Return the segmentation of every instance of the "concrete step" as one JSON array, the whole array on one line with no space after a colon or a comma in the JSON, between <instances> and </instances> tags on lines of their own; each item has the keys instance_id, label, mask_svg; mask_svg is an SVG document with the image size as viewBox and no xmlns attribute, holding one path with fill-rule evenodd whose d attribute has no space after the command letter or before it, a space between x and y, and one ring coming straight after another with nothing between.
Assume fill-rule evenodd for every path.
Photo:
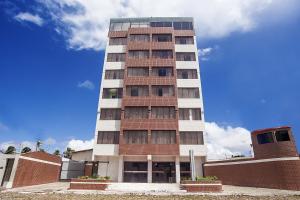
<instances>
[{"instance_id":1,"label":"concrete step","mask_svg":"<svg viewBox=\"0 0 300 200\"><path fill-rule=\"evenodd\" d=\"M181 190L180 187L180 185L175 183L169 184L171 183L112 183L108 185L107 191L111 191L128 192L142 192L140 193L149 192L158 192L175 193L179 193L186 192L185 190Z\"/></svg>"}]
</instances>

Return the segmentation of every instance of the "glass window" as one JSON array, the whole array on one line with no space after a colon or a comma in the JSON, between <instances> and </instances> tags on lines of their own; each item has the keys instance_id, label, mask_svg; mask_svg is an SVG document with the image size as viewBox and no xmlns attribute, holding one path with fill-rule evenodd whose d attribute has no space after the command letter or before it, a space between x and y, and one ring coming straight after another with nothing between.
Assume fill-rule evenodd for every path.
<instances>
[{"instance_id":1,"label":"glass window","mask_svg":"<svg viewBox=\"0 0 300 200\"><path fill-rule=\"evenodd\" d=\"M178 88L178 98L200 98L199 92L199 88Z\"/></svg>"},{"instance_id":2,"label":"glass window","mask_svg":"<svg viewBox=\"0 0 300 200\"><path fill-rule=\"evenodd\" d=\"M201 120L201 109L199 108L180 108L179 111L179 119L182 120Z\"/></svg>"},{"instance_id":3,"label":"glass window","mask_svg":"<svg viewBox=\"0 0 300 200\"><path fill-rule=\"evenodd\" d=\"M173 57L173 51L171 50L153 50L152 53L152 58L159 59L172 59Z\"/></svg>"},{"instance_id":4,"label":"glass window","mask_svg":"<svg viewBox=\"0 0 300 200\"><path fill-rule=\"evenodd\" d=\"M150 26L149 22L132 22L131 24L131 28L140 28L149 27Z\"/></svg>"},{"instance_id":5,"label":"glass window","mask_svg":"<svg viewBox=\"0 0 300 200\"><path fill-rule=\"evenodd\" d=\"M128 67L127 70L127 76L130 77L138 77L149 76L149 68L147 67Z\"/></svg>"},{"instance_id":6,"label":"glass window","mask_svg":"<svg viewBox=\"0 0 300 200\"><path fill-rule=\"evenodd\" d=\"M124 62L125 60L126 54L124 53L108 53L107 58L107 62Z\"/></svg>"},{"instance_id":7,"label":"glass window","mask_svg":"<svg viewBox=\"0 0 300 200\"><path fill-rule=\"evenodd\" d=\"M129 58L140 59L148 59L149 57L149 51L145 50L130 50L128 56L129 54Z\"/></svg>"},{"instance_id":8,"label":"glass window","mask_svg":"<svg viewBox=\"0 0 300 200\"><path fill-rule=\"evenodd\" d=\"M201 131L197 132L180 132L180 144L199 144L203 145L204 144L203 139L203 132Z\"/></svg>"},{"instance_id":9,"label":"glass window","mask_svg":"<svg viewBox=\"0 0 300 200\"><path fill-rule=\"evenodd\" d=\"M148 107L140 106L142 107L125 107L125 119L147 119L148 117Z\"/></svg>"},{"instance_id":10,"label":"glass window","mask_svg":"<svg viewBox=\"0 0 300 200\"><path fill-rule=\"evenodd\" d=\"M195 53L193 52L177 52L176 55L176 61L196 61Z\"/></svg>"},{"instance_id":11,"label":"glass window","mask_svg":"<svg viewBox=\"0 0 300 200\"><path fill-rule=\"evenodd\" d=\"M268 132L266 133L258 134L257 136L258 144L274 143L272 142L274 142L273 137L273 136L272 132Z\"/></svg>"},{"instance_id":12,"label":"glass window","mask_svg":"<svg viewBox=\"0 0 300 200\"><path fill-rule=\"evenodd\" d=\"M148 34L132 34L129 36L130 40L130 41L139 42L149 42L150 40L150 35Z\"/></svg>"},{"instance_id":13,"label":"glass window","mask_svg":"<svg viewBox=\"0 0 300 200\"><path fill-rule=\"evenodd\" d=\"M104 87L103 92L102 98L105 99L109 99L122 98L123 94L123 88L105 88Z\"/></svg>"},{"instance_id":14,"label":"glass window","mask_svg":"<svg viewBox=\"0 0 300 200\"><path fill-rule=\"evenodd\" d=\"M160 107L152 106L151 109L151 118L156 119L175 119L176 115L175 111L175 107L169 106L164 107Z\"/></svg>"},{"instance_id":15,"label":"glass window","mask_svg":"<svg viewBox=\"0 0 300 200\"><path fill-rule=\"evenodd\" d=\"M197 74L197 70L195 69L178 69L177 72L177 78L180 79L196 79L198 78Z\"/></svg>"},{"instance_id":16,"label":"glass window","mask_svg":"<svg viewBox=\"0 0 300 200\"><path fill-rule=\"evenodd\" d=\"M172 96L176 95L174 93L174 86L170 85L171 86L165 85L152 85L152 95L155 96Z\"/></svg>"},{"instance_id":17,"label":"glass window","mask_svg":"<svg viewBox=\"0 0 300 200\"><path fill-rule=\"evenodd\" d=\"M150 25L152 27L172 27L172 22L151 22Z\"/></svg>"},{"instance_id":18,"label":"glass window","mask_svg":"<svg viewBox=\"0 0 300 200\"><path fill-rule=\"evenodd\" d=\"M110 38L109 41L109 45L126 45L127 43L127 38L125 37L119 37L115 38Z\"/></svg>"},{"instance_id":19,"label":"glass window","mask_svg":"<svg viewBox=\"0 0 300 200\"><path fill-rule=\"evenodd\" d=\"M171 42L172 40L172 35L170 34L153 34L152 37L152 41L155 42Z\"/></svg>"},{"instance_id":20,"label":"glass window","mask_svg":"<svg viewBox=\"0 0 300 200\"><path fill-rule=\"evenodd\" d=\"M111 23L110 26L110 31L127 31L130 25L130 23L126 22L124 23Z\"/></svg>"},{"instance_id":21,"label":"glass window","mask_svg":"<svg viewBox=\"0 0 300 200\"><path fill-rule=\"evenodd\" d=\"M159 130L157 131L151 131L151 143L154 144L176 144L176 131L171 131Z\"/></svg>"},{"instance_id":22,"label":"glass window","mask_svg":"<svg viewBox=\"0 0 300 200\"><path fill-rule=\"evenodd\" d=\"M121 134L117 131L98 131L97 144L119 144L119 134Z\"/></svg>"},{"instance_id":23,"label":"glass window","mask_svg":"<svg viewBox=\"0 0 300 200\"><path fill-rule=\"evenodd\" d=\"M124 139L126 144L147 144L148 142L148 135L147 130L126 130L128 131L124 131Z\"/></svg>"},{"instance_id":24,"label":"glass window","mask_svg":"<svg viewBox=\"0 0 300 200\"><path fill-rule=\"evenodd\" d=\"M193 23L191 22L173 22L173 26L175 30L193 30Z\"/></svg>"},{"instance_id":25,"label":"glass window","mask_svg":"<svg viewBox=\"0 0 300 200\"><path fill-rule=\"evenodd\" d=\"M175 39L175 44L194 44L194 40L193 36L176 36Z\"/></svg>"},{"instance_id":26,"label":"glass window","mask_svg":"<svg viewBox=\"0 0 300 200\"><path fill-rule=\"evenodd\" d=\"M290 139L289 135L288 130L279 130L281 131L276 131L275 134L276 140L280 142L283 141L290 141Z\"/></svg>"},{"instance_id":27,"label":"glass window","mask_svg":"<svg viewBox=\"0 0 300 200\"><path fill-rule=\"evenodd\" d=\"M141 85L137 86L127 86L126 88L126 92L127 96L149 96L149 87L146 85L143 86Z\"/></svg>"},{"instance_id":28,"label":"glass window","mask_svg":"<svg viewBox=\"0 0 300 200\"><path fill-rule=\"evenodd\" d=\"M168 77L173 76L173 68L171 67L153 67L152 70L152 76L162 76L160 77L166 76Z\"/></svg>"},{"instance_id":29,"label":"glass window","mask_svg":"<svg viewBox=\"0 0 300 200\"><path fill-rule=\"evenodd\" d=\"M120 120L121 118L121 109L109 108L103 108L102 110L101 108L100 116L100 120Z\"/></svg>"},{"instance_id":30,"label":"glass window","mask_svg":"<svg viewBox=\"0 0 300 200\"><path fill-rule=\"evenodd\" d=\"M124 70L120 69L121 70L105 70L105 79L123 79L124 77Z\"/></svg>"}]
</instances>

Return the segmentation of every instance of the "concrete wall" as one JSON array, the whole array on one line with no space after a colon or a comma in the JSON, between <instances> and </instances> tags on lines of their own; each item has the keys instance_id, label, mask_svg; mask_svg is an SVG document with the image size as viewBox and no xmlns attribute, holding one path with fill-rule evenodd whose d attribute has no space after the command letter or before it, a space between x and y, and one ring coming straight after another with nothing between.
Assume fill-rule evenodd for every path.
<instances>
[{"instance_id":1,"label":"concrete wall","mask_svg":"<svg viewBox=\"0 0 300 200\"><path fill-rule=\"evenodd\" d=\"M92 161L92 149L90 150L86 150L74 152L72 155L72 160L79 161Z\"/></svg>"}]
</instances>

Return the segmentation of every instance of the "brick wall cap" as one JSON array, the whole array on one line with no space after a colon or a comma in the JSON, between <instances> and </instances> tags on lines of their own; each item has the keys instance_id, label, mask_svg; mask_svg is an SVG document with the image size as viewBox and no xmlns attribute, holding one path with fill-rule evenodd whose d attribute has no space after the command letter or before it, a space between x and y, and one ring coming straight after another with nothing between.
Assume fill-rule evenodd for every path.
<instances>
[{"instance_id":1,"label":"brick wall cap","mask_svg":"<svg viewBox=\"0 0 300 200\"><path fill-rule=\"evenodd\" d=\"M278 130L287 129L291 129L291 127L289 126L279 126L281 127L266 128L262 129L258 129L251 132L251 134L257 134L265 132L269 132Z\"/></svg>"}]
</instances>

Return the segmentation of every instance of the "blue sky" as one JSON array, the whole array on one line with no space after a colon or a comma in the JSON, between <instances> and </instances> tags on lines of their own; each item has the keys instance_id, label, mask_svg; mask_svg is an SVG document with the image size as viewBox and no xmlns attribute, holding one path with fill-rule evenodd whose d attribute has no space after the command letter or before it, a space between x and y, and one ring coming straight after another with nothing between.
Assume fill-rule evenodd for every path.
<instances>
[{"instance_id":1,"label":"blue sky","mask_svg":"<svg viewBox=\"0 0 300 200\"><path fill-rule=\"evenodd\" d=\"M56 148L62 149L69 145L78 149L90 146L94 132L99 91L108 21L110 17L149 16L152 6L150 0L142 3L150 6L149 10L137 10L141 5L134 1L116 1L112 4L99 2L94 5L78 0L71 0L72 4L58 5L55 0L44 1L34 1L26 4L22 1L5 1L0 4L0 122L0 148L5 148L8 144L33 146L33 141L39 139L44 141L44 148L51 151ZM210 138L211 150L228 153L245 152L248 147L242 147L249 142L248 132L255 129L285 125L292 125L298 146L300 145L300 91L300 26L299 3L292 0L261 4L265 1L254 1L246 5L238 1L232 1L231 5L214 1L200 1L190 2L197 4L199 9L191 8L191 12L181 4L184 1L176 0L178 6L164 12L159 9L152 15L161 16L183 16L189 14L195 18L198 42L205 113L209 135L216 135ZM235 138L228 142L221 138ZM106 11L111 7L116 10ZM183 10L174 14L178 9Z\"/></svg>"}]
</instances>

